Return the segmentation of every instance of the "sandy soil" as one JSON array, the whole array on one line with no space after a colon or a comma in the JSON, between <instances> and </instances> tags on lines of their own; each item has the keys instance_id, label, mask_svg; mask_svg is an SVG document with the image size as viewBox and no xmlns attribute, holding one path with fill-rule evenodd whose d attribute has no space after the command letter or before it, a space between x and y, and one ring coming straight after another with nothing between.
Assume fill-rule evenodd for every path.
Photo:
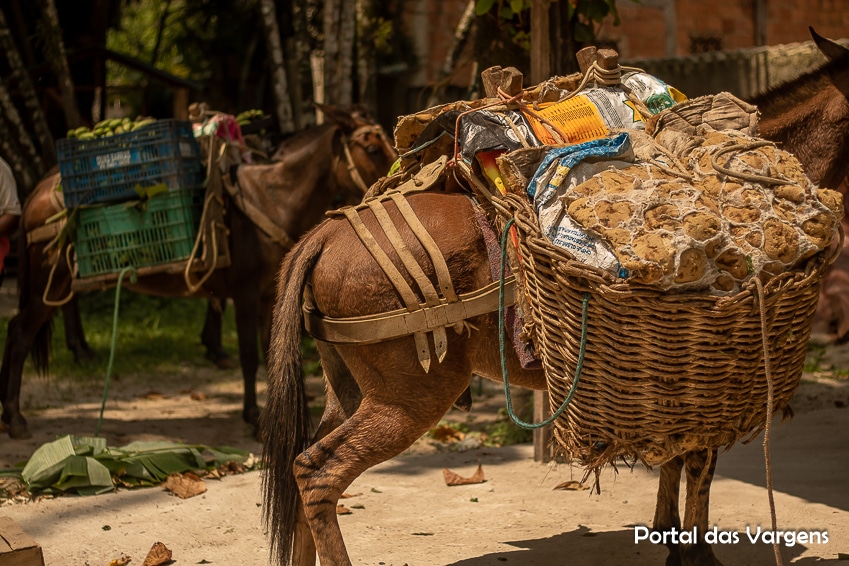
<instances>
[{"instance_id":1,"label":"sandy soil","mask_svg":"<svg viewBox=\"0 0 849 566\"><path fill-rule=\"evenodd\" d=\"M652 519L658 473L639 469L604 472L601 492L553 490L561 482L580 479L583 471L563 463L535 464L531 445L457 451L423 438L408 452L367 472L352 485L343 503L353 512L338 517L354 564L408 566L445 565L664 564L665 548L645 541L635 545L635 525L648 525ZM206 481L208 493L181 500L161 488L126 490L99 496L5 501L0 513L11 517L42 546L47 566L81 565L104 566L124 554L140 565L151 546L159 540L172 550L175 564L267 565L268 547L261 520L260 471ZM792 422L774 426L772 449L776 509L780 528L797 531L827 531L829 543L782 546L786 563L803 564L835 561L839 552L849 552L849 382L807 375L793 402L798 413ZM113 383L102 428L110 447L140 439L168 439L260 451L249 427L240 422L240 385L237 371L187 368L177 376L125 376ZM716 553L725 564L773 564L772 546L749 543L744 530L770 524L762 445L758 440L721 456L712 493L711 521L722 531L738 532L739 544L717 545ZM102 392L99 387L79 388L32 376L25 383L24 403L34 437L31 441L0 441L0 467L8 467L27 458L36 447L63 434L91 435L96 428ZM448 416L454 420L494 418L504 399L497 386L487 387L477 395L471 417L456 411ZM443 467L469 477L482 464L486 483L448 488L443 480ZM321 381L312 378L308 383L314 395L321 395Z\"/></svg>"}]
</instances>

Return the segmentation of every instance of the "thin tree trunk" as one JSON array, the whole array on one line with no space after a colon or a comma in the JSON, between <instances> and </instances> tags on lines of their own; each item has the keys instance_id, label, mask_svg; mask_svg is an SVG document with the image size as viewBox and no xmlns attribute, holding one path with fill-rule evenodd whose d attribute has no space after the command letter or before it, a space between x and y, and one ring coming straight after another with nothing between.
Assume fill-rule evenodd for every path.
<instances>
[{"instance_id":1,"label":"thin tree trunk","mask_svg":"<svg viewBox=\"0 0 849 566\"><path fill-rule=\"evenodd\" d=\"M11 141L17 139L12 133L8 123L1 114L0 117L0 153L10 166L21 184L19 193L23 197L35 184L35 178L31 169L27 165L21 155L21 150ZM0 94L0 98L8 95L4 88Z\"/></svg>"},{"instance_id":2,"label":"thin tree trunk","mask_svg":"<svg viewBox=\"0 0 849 566\"><path fill-rule=\"evenodd\" d=\"M357 74L359 86L358 99L360 104L373 116L377 115L376 95L377 91L377 68L374 44L375 23L374 14L374 0L356 0L357 40Z\"/></svg>"},{"instance_id":3,"label":"thin tree trunk","mask_svg":"<svg viewBox=\"0 0 849 566\"><path fill-rule=\"evenodd\" d=\"M294 54L294 57L286 57L286 73L289 78L288 84L293 116L293 121L296 131L304 128L303 95L300 78L299 63L301 60L299 44L295 37L291 37L285 40L286 53Z\"/></svg>"},{"instance_id":4,"label":"thin tree trunk","mask_svg":"<svg viewBox=\"0 0 849 566\"><path fill-rule=\"evenodd\" d=\"M11 129L17 130L18 135L13 138L19 140L20 145L25 158L31 163L36 176L44 171L43 163L26 129L6 87L2 81L0 81L0 107L6 121Z\"/></svg>"},{"instance_id":5,"label":"thin tree trunk","mask_svg":"<svg viewBox=\"0 0 849 566\"><path fill-rule=\"evenodd\" d=\"M46 170L44 162L55 163L56 158L55 153L54 140L49 128L34 87L7 24L4 13L0 9L0 51L4 52L11 68L12 76L16 81L23 98L25 106L31 117L33 130L41 149L40 156L34 146L30 155L36 172L36 176L41 176ZM15 138L25 140L25 148L29 153L32 141L21 125L21 134ZM8 115L8 110L4 110Z\"/></svg>"},{"instance_id":6,"label":"thin tree trunk","mask_svg":"<svg viewBox=\"0 0 849 566\"><path fill-rule=\"evenodd\" d=\"M76 100L75 91L68 63L62 36L62 32L54 0L42 0L42 6L44 18L48 32L46 38L49 54L48 58L57 76L68 130L81 126L81 119Z\"/></svg>"},{"instance_id":7,"label":"thin tree trunk","mask_svg":"<svg viewBox=\"0 0 849 566\"><path fill-rule=\"evenodd\" d=\"M469 36L469 32L474 21L475 11L474 12L475 0L469 0L455 30L451 47L448 52L439 73L439 77L438 82L432 91L427 103L428 108L437 104L449 78L454 72L456 61L463 49Z\"/></svg>"},{"instance_id":8,"label":"thin tree trunk","mask_svg":"<svg viewBox=\"0 0 849 566\"><path fill-rule=\"evenodd\" d=\"M325 91L324 102L341 107L348 107L353 103L352 88L353 53L356 23L355 18L355 0L326 0L324 10L324 31L325 51L324 55Z\"/></svg>"},{"instance_id":9,"label":"thin tree trunk","mask_svg":"<svg viewBox=\"0 0 849 566\"><path fill-rule=\"evenodd\" d=\"M272 65L273 88L276 100L276 112L281 132L289 132L294 131L291 103L288 91L288 83L286 75L284 57L275 10L274 0L261 0L261 7L267 42Z\"/></svg>"},{"instance_id":10,"label":"thin tree trunk","mask_svg":"<svg viewBox=\"0 0 849 566\"><path fill-rule=\"evenodd\" d=\"M159 50L160 49L163 35L169 13L172 0L166 0L162 13L160 16L159 25L157 32L156 40L151 54L150 65L155 66L158 58Z\"/></svg>"}]
</instances>

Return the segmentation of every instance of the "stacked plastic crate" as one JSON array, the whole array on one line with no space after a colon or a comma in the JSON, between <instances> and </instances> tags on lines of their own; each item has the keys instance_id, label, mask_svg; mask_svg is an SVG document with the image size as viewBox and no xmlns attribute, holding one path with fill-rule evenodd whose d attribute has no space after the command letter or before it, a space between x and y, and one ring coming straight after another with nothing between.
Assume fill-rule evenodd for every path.
<instances>
[{"instance_id":1,"label":"stacked plastic crate","mask_svg":"<svg viewBox=\"0 0 849 566\"><path fill-rule=\"evenodd\" d=\"M69 210L78 209L74 242L79 277L83 278L119 272L129 266L137 268L179 262L187 259L191 255L203 207L203 173L198 145L193 134L190 122L178 120L159 120L133 131L89 140L67 138L56 142L65 205Z\"/></svg>"}]
</instances>

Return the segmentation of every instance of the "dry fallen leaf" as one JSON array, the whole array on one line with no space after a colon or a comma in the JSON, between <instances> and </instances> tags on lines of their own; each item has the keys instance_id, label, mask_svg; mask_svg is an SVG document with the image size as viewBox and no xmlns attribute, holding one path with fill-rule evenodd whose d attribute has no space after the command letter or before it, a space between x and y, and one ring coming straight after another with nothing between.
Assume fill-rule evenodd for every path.
<instances>
[{"instance_id":1,"label":"dry fallen leaf","mask_svg":"<svg viewBox=\"0 0 849 566\"><path fill-rule=\"evenodd\" d=\"M203 493L207 491L205 483L195 474L191 472L186 472L182 474L178 473L170 474L164 485L165 489L170 491L179 497L183 499L189 498Z\"/></svg>"},{"instance_id":2,"label":"dry fallen leaf","mask_svg":"<svg viewBox=\"0 0 849 566\"><path fill-rule=\"evenodd\" d=\"M357 497L362 495L362 493L356 493L350 494L346 492L339 497L342 498L348 498Z\"/></svg>"},{"instance_id":3,"label":"dry fallen leaf","mask_svg":"<svg viewBox=\"0 0 849 566\"><path fill-rule=\"evenodd\" d=\"M351 510L342 505L337 504L336 509L336 514L339 515L343 515L352 514Z\"/></svg>"},{"instance_id":4,"label":"dry fallen leaf","mask_svg":"<svg viewBox=\"0 0 849 566\"><path fill-rule=\"evenodd\" d=\"M132 559L128 556L122 553L119 558L113 559L109 562L108 566L126 566Z\"/></svg>"},{"instance_id":5,"label":"dry fallen leaf","mask_svg":"<svg viewBox=\"0 0 849 566\"><path fill-rule=\"evenodd\" d=\"M171 562L172 560L172 551L169 549L161 542L156 542L151 548L142 565L143 566L162 566Z\"/></svg>"},{"instance_id":6,"label":"dry fallen leaf","mask_svg":"<svg viewBox=\"0 0 849 566\"><path fill-rule=\"evenodd\" d=\"M443 474L446 485L451 486L465 485L483 483L485 482L484 473L481 465L479 465L474 475L469 478L465 478L448 469L443 469Z\"/></svg>"},{"instance_id":7,"label":"dry fallen leaf","mask_svg":"<svg viewBox=\"0 0 849 566\"><path fill-rule=\"evenodd\" d=\"M558 490L572 490L579 491L586 490L590 488L588 485L585 485L578 481L574 480L563 482L554 487L553 489Z\"/></svg>"},{"instance_id":8,"label":"dry fallen leaf","mask_svg":"<svg viewBox=\"0 0 849 566\"><path fill-rule=\"evenodd\" d=\"M464 433L447 425L439 425L429 431L429 436L435 440L446 443L455 442L459 442L463 440L465 436Z\"/></svg>"}]
</instances>

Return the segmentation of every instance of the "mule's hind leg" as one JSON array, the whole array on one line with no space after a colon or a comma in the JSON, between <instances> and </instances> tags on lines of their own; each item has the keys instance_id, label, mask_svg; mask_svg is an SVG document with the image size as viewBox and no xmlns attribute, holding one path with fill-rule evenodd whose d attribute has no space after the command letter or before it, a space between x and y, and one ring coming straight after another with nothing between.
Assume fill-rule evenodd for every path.
<instances>
[{"instance_id":1,"label":"mule's hind leg","mask_svg":"<svg viewBox=\"0 0 849 566\"><path fill-rule=\"evenodd\" d=\"M2 400L2 422L8 426L10 438L23 439L31 437L26 420L20 410L20 395L23 369L27 356L32 352L36 367L40 371L47 367L52 330L50 322L56 309L45 305L39 301L33 303L15 316L9 321L0 377L0 400Z\"/></svg>"},{"instance_id":2,"label":"mule's hind leg","mask_svg":"<svg viewBox=\"0 0 849 566\"><path fill-rule=\"evenodd\" d=\"M312 440L314 444L338 428L359 406L361 399L359 388L350 372L333 347L325 343L317 341L316 346L321 357L324 374L327 384L325 406L320 423ZM297 566L315 566L316 548L303 505L300 505L294 534L293 555L292 565Z\"/></svg>"},{"instance_id":3,"label":"mule's hind leg","mask_svg":"<svg viewBox=\"0 0 849 566\"><path fill-rule=\"evenodd\" d=\"M207 299L207 309L201 334L201 343L206 349L205 357L221 369L229 369L235 367L230 356L224 349L222 343L222 321L226 305L226 299L216 298Z\"/></svg>"},{"instance_id":4,"label":"mule's hind leg","mask_svg":"<svg viewBox=\"0 0 849 566\"><path fill-rule=\"evenodd\" d=\"M351 565L343 540L336 513L336 506L339 498L351 483L367 469L399 454L439 421L468 383L469 371L465 378L458 372L452 376L449 371L440 371L439 384L431 382L425 374L396 375L374 375L370 382L379 392L364 390L362 402L354 414L332 432L311 446L296 458L293 469L304 509L322 566ZM444 369L451 361L445 360L442 365ZM397 397L399 389L404 392L401 397Z\"/></svg>"},{"instance_id":5,"label":"mule's hind leg","mask_svg":"<svg viewBox=\"0 0 849 566\"><path fill-rule=\"evenodd\" d=\"M75 363L80 363L86 360L93 359L96 355L87 342L81 320L78 298L75 294L67 303L62 306L62 315L65 332L66 347L73 353Z\"/></svg>"},{"instance_id":6,"label":"mule's hind leg","mask_svg":"<svg viewBox=\"0 0 849 566\"><path fill-rule=\"evenodd\" d=\"M683 456L687 481L686 488L686 502L683 529L692 531L695 526L698 533L697 541L691 545L684 544L680 545L681 561L682 566L721 566L720 561L713 555L713 547L705 541L704 537L709 527L709 493L717 462L718 449L707 449L696 451L688 452Z\"/></svg>"},{"instance_id":7,"label":"mule's hind leg","mask_svg":"<svg viewBox=\"0 0 849 566\"><path fill-rule=\"evenodd\" d=\"M681 523L679 511L680 484L682 470L684 463L683 458L679 456L661 466L656 508L653 524L653 530L662 533L670 533L674 528L676 532L681 532ZM680 566L681 560L678 544L666 543L669 550L666 566Z\"/></svg>"}]
</instances>

